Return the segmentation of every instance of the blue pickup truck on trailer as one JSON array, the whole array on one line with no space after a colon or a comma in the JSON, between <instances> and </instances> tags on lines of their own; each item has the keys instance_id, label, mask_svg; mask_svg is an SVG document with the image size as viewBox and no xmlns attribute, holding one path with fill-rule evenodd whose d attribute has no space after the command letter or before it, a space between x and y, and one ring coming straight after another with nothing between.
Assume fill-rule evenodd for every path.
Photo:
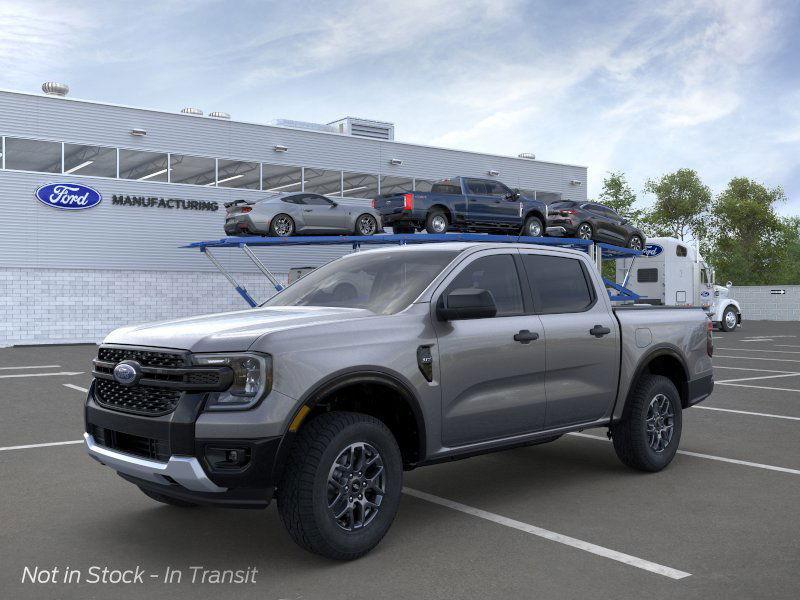
<instances>
[{"instance_id":1,"label":"blue pickup truck on trailer","mask_svg":"<svg viewBox=\"0 0 800 600\"><path fill-rule=\"evenodd\" d=\"M461 177L456 177L435 182L429 192L416 192L382 195L373 200L373 207L381 213L383 224L391 227L395 233L411 233L423 229L430 233L440 234L449 231L519 234L532 237L539 237L545 234L545 224L547 220L547 207L545 203L526 196L496 180Z\"/></svg>"}]
</instances>

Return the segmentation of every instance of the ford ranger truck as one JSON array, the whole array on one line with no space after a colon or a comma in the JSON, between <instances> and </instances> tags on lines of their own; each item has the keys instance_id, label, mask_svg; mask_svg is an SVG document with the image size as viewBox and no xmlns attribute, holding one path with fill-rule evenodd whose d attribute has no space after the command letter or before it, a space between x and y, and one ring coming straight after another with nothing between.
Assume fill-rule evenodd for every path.
<instances>
[{"instance_id":1,"label":"ford ranger truck","mask_svg":"<svg viewBox=\"0 0 800 600\"><path fill-rule=\"evenodd\" d=\"M394 234L412 233L423 229L429 233L440 234L452 231L511 234L538 237L545 235L548 210L546 203L526 196L496 180L457 177L434 182L430 192L413 192L382 195L372 201L372 206L380 212L384 226L392 226Z\"/></svg>"},{"instance_id":2,"label":"ford ranger truck","mask_svg":"<svg viewBox=\"0 0 800 600\"><path fill-rule=\"evenodd\" d=\"M156 501L177 507L207 505L263 509L275 498L280 516L291 537L305 549L335 559L355 559L372 549L387 533L399 506L405 470L483 453L553 441L568 432L607 427L620 460L634 469L656 472L669 465L679 446L684 410L707 397L713 389L710 324L703 310L639 305L613 307L597 269L582 251L526 244L438 243L360 251L330 262L305 276L257 308L117 329L99 347L85 409L87 452Z\"/></svg>"}]
</instances>

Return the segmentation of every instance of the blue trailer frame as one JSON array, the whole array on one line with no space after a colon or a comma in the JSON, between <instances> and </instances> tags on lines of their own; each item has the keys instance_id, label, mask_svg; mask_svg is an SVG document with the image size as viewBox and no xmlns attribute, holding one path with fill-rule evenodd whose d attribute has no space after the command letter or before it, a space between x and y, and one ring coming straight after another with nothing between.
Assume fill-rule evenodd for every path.
<instances>
[{"instance_id":1,"label":"blue trailer frame","mask_svg":"<svg viewBox=\"0 0 800 600\"><path fill-rule=\"evenodd\" d=\"M259 304L249 293L218 260L211 250L215 248L241 248L254 264L270 281L278 292L284 288L274 275L254 253L250 247L277 247L319 245L350 245L355 252L365 245L397 245L453 242L490 243L519 243L571 248L583 251L593 257L596 265L600 268L602 260L614 260L639 256L640 251L599 242L574 238L536 237L460 233L456 234L381 234L367 237L355 236L326 236L266 237L251 236L241 237L229 237L213 240L190 243L181 248L199 249L229 281L240 295L253 308ZM609 295L612 301L635 301L640 297L629 289L606 278L602 278L606 285L619 293Z\"/></svg>"}]
</instances>

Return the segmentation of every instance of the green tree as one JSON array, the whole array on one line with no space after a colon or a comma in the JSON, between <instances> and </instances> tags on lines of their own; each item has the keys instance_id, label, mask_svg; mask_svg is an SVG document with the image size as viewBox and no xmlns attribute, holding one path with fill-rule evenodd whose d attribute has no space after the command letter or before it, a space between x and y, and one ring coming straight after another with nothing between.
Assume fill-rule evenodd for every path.
<instances>
[{"instance_id":1,"label":"green tree","mask_svg":"<svg viewBox=\"0 0 800 600\"><path fill-rule=\"evenodd\" d=\"M707 216L712 197L710 189L704 185L694 170L684 168L663 176L656 180L648 180L645 184L644 191L655 196L655 203L645 214L643 220L650 234L676 237L682 240L703 238L707 231L705 220Z\"/></svg>"},{"instance_id":2,"label":"green tree","mask_svg":"<svg viewBox=\"0 0 800 600\"><path fill-rule=\"evenodd\" d=\"M730 280L739 285L757 285L787 283L797 277L797 265L790 262L790 248L795 257L798 253L798 219L782 219L777 215L774 205L785 200L784 192L780 187L770 188L744 177L739 177L731 180L725 190L716 197L711 208L711 230L709 258L716 270L718 282Z\"/></svg>"},{"instance_id":3,"label":"green tree","mask_svg":"<svg viewBox=\"0 0 800 600\"><path fill-rule=\"evenodd\" d=\"M637 199L623 172L608 172L606 177L603 182L603 188L599 197L599 201L614 210L622 216L630 220L636 225L641 221L643 211L634 207Z\"/></svg>"}]
</instances>

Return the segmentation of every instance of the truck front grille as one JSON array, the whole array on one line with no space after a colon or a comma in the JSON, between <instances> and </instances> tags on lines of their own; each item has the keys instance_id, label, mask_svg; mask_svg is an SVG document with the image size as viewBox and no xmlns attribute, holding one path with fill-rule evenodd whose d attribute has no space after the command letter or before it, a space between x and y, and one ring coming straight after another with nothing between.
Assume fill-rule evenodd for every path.
<instances>
[{"instance_id":1,"label":"truck front grille","mask_svg":"<svg viewBox=\"0 0 800 600\"><path fill-rule=\"evenodd\" d=\"M128 454L162 462L168 461L170 457L170 448L167 440L144 437L124 433L92 425L90 431L96 442L101 446Z\"/></svg>"},{"instance_id":2,"label":"truck front grille","mask_svg":"<svg viewBox=\"0 0 800 600\"><path fill-rule=\"evenodd\" d=\"M134 360L143 366L150 367L158 367L171 368L186 366L186 354L178 352L171 352L144 350L132 348L100 347L98 354L98 360L106 362L116 363L126 360Z\"/></svg>"},{"instance_id":3,"label":"truck front grille","mask_svg":"<svg viewBox=\"0 0 800 600\"><path fill-rule=\"evenodd\" d=\"M176 408L181 394L181 390L146 386L124 386L112 380L104 379L95 379L95 399L100 405L110 409L152 416L157 416L170 413Z\"/></svg>"}]
</instances>

